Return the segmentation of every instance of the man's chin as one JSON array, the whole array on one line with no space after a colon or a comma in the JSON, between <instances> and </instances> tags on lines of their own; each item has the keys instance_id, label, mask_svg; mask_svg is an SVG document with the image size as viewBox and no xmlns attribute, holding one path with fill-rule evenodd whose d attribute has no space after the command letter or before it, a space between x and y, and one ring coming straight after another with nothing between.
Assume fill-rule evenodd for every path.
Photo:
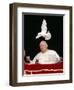
<instances>
[{"instance_id":1,"label":"man's chin","mask_svg":"<svg viewBox=\"0 0 74 90\"><path fill-rule=\"evenodd\" d=\"M48 50L41 50L42 53L44 53Z\"/></svg>"}]
</instances>

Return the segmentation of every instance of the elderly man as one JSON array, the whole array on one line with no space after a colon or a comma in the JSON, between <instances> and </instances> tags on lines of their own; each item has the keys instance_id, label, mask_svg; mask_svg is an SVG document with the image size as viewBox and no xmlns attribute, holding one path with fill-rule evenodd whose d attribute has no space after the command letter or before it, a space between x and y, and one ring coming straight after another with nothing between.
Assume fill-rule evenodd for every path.
<instances>
[{"instance_id":1,"label":"elderly man","mask_svg":"<svg viewBox=\"0 0 74 90\"><path fill-rule=\"evenodd\" d=\"M46 41L41 41L39 46L41 51L36 55L31 63L36 64L34 63L45 64L54 64L60 61L60 58L56 51L48 49L48 43L47 45Z\"/></svg>"}]
</instances>

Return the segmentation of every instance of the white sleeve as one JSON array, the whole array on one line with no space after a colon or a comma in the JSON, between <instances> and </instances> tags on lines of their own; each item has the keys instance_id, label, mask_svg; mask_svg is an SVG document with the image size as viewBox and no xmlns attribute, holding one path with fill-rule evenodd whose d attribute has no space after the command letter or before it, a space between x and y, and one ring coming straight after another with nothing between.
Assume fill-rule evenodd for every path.
<instances>
[{"instance_id":1,"label":"white sleeve","mask_svg":"<svg viewBox=\"0 0 74 90\"><path fill-rule=\"evenodd\" d=\"M39 54L37 54L33 59L31 62L31 64L35 64L36 60L40 59L39 58Z\"/></svg>"},{"instance_id":2,"label":"white sleeve","mask_svg":"<svg viewBox=\"0 0 74 90\"><path fill-rule=\"evenodd\" d=\"M56 51L55 54L58 61L60 61L60 57L57 53Z\"/></svg>"}]
</instances>

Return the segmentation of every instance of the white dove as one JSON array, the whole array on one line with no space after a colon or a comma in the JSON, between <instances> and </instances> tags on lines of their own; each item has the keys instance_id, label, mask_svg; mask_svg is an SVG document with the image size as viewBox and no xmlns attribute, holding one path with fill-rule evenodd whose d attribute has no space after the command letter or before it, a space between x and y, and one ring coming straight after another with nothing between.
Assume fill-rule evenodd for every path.
<instances>
[{"instance_id":1,"label":"white dove","mask_svg":"<svg viewBox=\"0 0 74 90\"><path fill-rule=\"evenodd\" d=\"M51 34L48 30L47 32L47 23L45 19L44 18L41 26L41 32L38 33L36 37L36 39L40 38L41 36L45 38L45 40L47 40L51 39Z\"/></svg>"}]
</instances>

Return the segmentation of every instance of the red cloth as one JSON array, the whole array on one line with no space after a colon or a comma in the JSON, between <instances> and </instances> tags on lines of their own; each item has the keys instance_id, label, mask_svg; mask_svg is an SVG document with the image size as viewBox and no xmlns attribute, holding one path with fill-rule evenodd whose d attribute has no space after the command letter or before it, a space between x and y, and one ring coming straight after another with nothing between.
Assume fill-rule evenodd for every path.
<instances>
[{"instance_id":1,"label":"red cloth","mask_svg":"<svg viewBox=\"0 0 74 90\"><path fill-rule=\"evenodd\" d=\"M41 74L54 73L62 73L63 71L63 62L55 64L24 64L24 72L27 74Z\"/></svg>"}]
</instances>

